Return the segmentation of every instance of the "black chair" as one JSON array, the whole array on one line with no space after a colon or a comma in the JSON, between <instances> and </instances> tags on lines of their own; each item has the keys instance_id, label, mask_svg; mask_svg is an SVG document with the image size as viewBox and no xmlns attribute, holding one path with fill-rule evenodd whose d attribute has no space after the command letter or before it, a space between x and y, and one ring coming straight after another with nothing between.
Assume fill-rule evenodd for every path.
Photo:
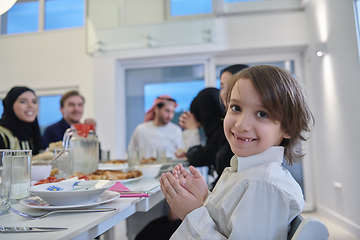
<instances>
[{"instance_id":1,"label":"black chair","mask_svg":"<svg viewBox=\"0 0 360 240\"><path fill-rule=\"evenodd\" d=\"M329 236L328 230L324 224L322 222L315 218L310 217L305 219L300 215L298 215L290 224L290 229L288 233L288 237L287 240L327 240Z\"/></svg>"}]
</instances>

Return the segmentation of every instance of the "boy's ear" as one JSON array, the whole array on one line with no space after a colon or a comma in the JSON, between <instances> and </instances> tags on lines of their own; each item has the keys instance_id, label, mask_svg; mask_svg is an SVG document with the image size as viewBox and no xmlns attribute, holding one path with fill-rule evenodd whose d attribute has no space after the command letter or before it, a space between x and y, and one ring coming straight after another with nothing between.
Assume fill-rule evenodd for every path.
<instances>
[{"instance_id":1,"label":"boy's ear","mask_svg":"<svg viewBox=\"0 0 360 240\"><path fill-rule=\"evenodd\" d=\"M286 139L290 139L292 137L288 134L286 133L282 136Z\"/></svg>"}]
</instances>

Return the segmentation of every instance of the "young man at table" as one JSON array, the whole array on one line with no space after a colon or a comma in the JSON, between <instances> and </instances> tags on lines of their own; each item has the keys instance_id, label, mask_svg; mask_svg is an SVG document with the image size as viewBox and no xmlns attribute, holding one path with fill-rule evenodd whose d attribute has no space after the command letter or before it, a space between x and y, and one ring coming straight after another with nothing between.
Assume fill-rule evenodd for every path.
<instances>
[{"instance_id":1,"label":"young man at table","mask_svg":"<svg viewBox=\"0 0 360 240\"><path fill-rule=\"evenodd\" d=\"M174 116L177 105L176 101L170 96L166 95L162 95L155 99L152 108L145 114L144 123L139 124L136 128L133 134L128 147L129 151L136 149L143 150L145 158L156 157L156 148L161 147L166 148L166 154L168 158L175 158L175 152L179 149L184 149L184 145L182 137L182 129L177 125L171 122L171 121ZM127 219L127 231L128 239L131 240L135 237L140 230L153 220L163 216L168 215L168 221L180 221L176 215L170 210L165 200L158 204L148 212L144 213L137 213L128 218ZM180 223L176 223L178 227Z\"/></svg>"},{"instance_id":2,"label":"young man at table","mask_svg":"<svg viewBox=\"0 0 360 240\"><path fill-rule=\"evenodd\" d=\"M176 158L175 154L178 149L183 149L184 147L181 128L177 125L171 122L171 121L174 116L177 105L176 101L167 95L162 95L154 100L154 103L151 109L145 115L144 123L139 124L136 128L131 138L128 148L129 151L137 149L142 150L145 158L156 158L156 149L161 147L166 149L166 157L174 159Z\"/></svg>"},{"instance_id":3,"label":"young man at table","mask_svg":"<svg viewBox=\"0 0 360 240\"><path fill-rule=\"evenodd\" d=\"M63 140L63 136L66 130L66 129L70 128L70 125L80 123L80 120L83 114L84 102L85 102L84 97L80 95L78 91L70 91L65 93L62 97L60 101L60 110L62 113L63 117L60 121L49 126L45 130L43 136L43 143L45 148L49 146L49 143L55 142ZM83 124L92 124L96 126L96 121L93 119L85 119Z\"/></svg>"}]
</instances>

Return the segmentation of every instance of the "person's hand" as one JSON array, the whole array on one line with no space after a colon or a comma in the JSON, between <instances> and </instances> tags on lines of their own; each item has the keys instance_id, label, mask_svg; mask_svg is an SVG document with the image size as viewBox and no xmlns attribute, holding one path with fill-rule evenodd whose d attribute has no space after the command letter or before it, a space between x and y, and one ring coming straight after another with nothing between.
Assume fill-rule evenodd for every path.
<instances>
[{"instance_id":1,"label":"person's hand","mask_svg":"<svg viewBox=\"0 0 360 240\"><path fill-rule=\"evenodd\" d=\"M96 121L94 119L88 118L84 120L84 124L89 124L94 125L95 128L96 126Z\"/></svg>"},{"instance_id":2,"label":"person's hand","mask_svg":"<svg viewBox=\"0 0 360 240\"><path fill-rule=\"evenodd\" d=\"M202 124L198 122L193 114L189 112L184 112L179 118L179 125L184 129L198 129L201 125Z\"/></svg>"},{"instance_id":3,"label":"person's hand","mask_svg":"<svg viewBox=\"0 0 360 240\"><path fill-rule=\"evenodd\" d=\"M169 221L174 221L179 219L179 218L174 212L172 209L170 209L167 214Z\"/></svg>"},{"instance_id":4,"label":"person's hand","mask_svg":"<svg viewBox=\"0 0 360 240\"><path fill-rule=\"evenodd\" d=\"M191 166L189 168L191 174L184 168L182 164L177 164L174 168L173 172L172 172L175 178L179 181L184 178L185 179L192 184L198 189L201 194L203 198L202 198L204 201L208 193L208 187L205 179L201 174L195 167Z\"/></svg>"},{"instance_id":5,"label":"person's hand","mask_svg":"<svg viewBox=\"0 0 360 240\"><path fill-rule=\"evenodd\" d=\"M184 177L179 181L169 172L162 174L160 182L161 189L171 208L178 217L182 220L186 217L187 214L200 207L203 206L203 200L201 194L194 185L187 181Z\"/></svg>"}]
</instances>

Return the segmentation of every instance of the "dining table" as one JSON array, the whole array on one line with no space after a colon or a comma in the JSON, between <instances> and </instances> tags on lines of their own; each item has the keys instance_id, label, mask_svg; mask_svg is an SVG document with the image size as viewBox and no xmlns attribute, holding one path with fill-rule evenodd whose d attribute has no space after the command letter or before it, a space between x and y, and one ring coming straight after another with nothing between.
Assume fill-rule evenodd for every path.
<instances>
[{"instance_id":1,"label":"dining table","mask_svg":"<svg viewBox=\"0 0 360 240\"><path fill-rule=\"evenodd\" d=\"M92 207L95 208L114 208L114 211L100 212L68 213L57 213L38 220L31 220L20 216L12 212L6 215L0 217L0 227L45 227L66 228L66 230L55 231L51 232L34 232L6 233L0 232L0 240L64 240L72 239L76 240L93 239L101 235L103 240L108 240L117 239L114 226L138 212L148 212L165 198L160 188L159 178L160 174L172 170L174 166L180 163L187 169L189 165L187 159L167 159L161 168L158 176L150 178L142 177L137 180L133 180L120 181L123 185L131 191L146 191L148 197L138 196L137 194L131 195L120 193L120 197L108 202ZM39 215L50 211L41 209L36 209L17 203L11 205L14 209L30 214Z\"/></svg>"},{"instance_id":2,"label":"dining table","mask_svg":"<svg viewBox=\"0 0 360 240\"><path fill-rule=\"evenodd\" d=\"M12 212L4 216L0 216L0 227L49 227L68 228L65 230L50 232L36 232L14 233L0 233L0 239L13 240L54 240L73 239L77 240L92 239L103 234L102 239L116 239L115 234L114 226L127 218L137 212L147 212L165 198L160 188L159 181L159 177L155 178L142 178L139 180L122 184L133 191L143 191L150 190L147 197L124 197L125 194L110 202L99 205L93 208L115 208L116 210L108 212L64 213L58 213L50 215L42 219L36 220L32 220L19 216ZM33 209L18 203L11 206L17 210L31 214L40 214L46 212L42 209Z\"/></svg>"}]
</instances>

